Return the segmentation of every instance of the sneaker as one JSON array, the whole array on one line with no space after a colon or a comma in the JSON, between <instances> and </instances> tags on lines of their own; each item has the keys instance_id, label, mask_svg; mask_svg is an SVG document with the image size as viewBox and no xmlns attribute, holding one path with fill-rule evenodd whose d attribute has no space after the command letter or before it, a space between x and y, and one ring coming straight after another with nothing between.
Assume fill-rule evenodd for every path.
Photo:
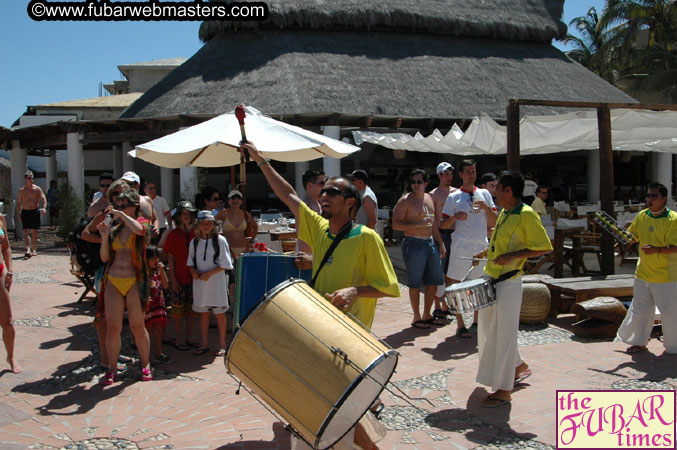
<instances>
[{"instance_id":1,"label":"sneaker","mask_svg":"<svg viewBox=\"0 0 677 450\"><path fill-rule=\"evenodd\" d=\"M100 381L100 384L104 386L109 386L113 384L115 380L115 374L109 371L107 371L104 376Z\"/></svg>"},{"instance_id":2,"label":"sneaker","mask_svg":"<svg viewBox=\"0 0 677 450\"><path fill-rule=\"evenodd\" d=\"M145 367L147 368L143 368L141 372L141 381L149 381L153 380L153 376L150 367Z\"/></svg>"},{"instance_id":3,"label":"sneaker","mask_svg":"<svg viewBox=\"0 0 677 450\"><path fill-rule=\"evenodd\" d=\"M171 358L167 355L163 353L158 355L157 356L155 359L155 363L162 364L171 364L172 362Z\"/></svg>"}]
</instances>

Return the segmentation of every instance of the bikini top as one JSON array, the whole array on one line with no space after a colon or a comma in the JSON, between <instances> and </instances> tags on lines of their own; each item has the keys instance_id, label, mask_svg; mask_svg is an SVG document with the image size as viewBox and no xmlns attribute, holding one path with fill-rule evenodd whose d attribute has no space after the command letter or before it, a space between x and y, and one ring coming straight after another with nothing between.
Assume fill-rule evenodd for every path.
<instances>
[{"instance_id":1,"label":"bikini top","mask_svg":"<svg viewBox=\"0 0 677 450\"><path fill-rule=\"evenodd\" d=\"M120 239L120 235L118 234L115 238L112 243L112 248L115 252L116 251L122 248L128 248L133 249L135 244L133 236L135 234L131 233L124 245L122 243Z\"/></svg>"},{"instance_id":2,"label":"bikini top","mask_svg":"<svg viewBox=\"0 0 677 450\"><path fill-rule=\"evenodd\" d=\"M222 226L223 232L235 231L237 230L241 231L245 231L247 229L247 225L246 216L245 218L238 227L235 227L231 222L227 216L228 213L226 211L226 219L223 221Z\"/></svg>"}]
</instances>

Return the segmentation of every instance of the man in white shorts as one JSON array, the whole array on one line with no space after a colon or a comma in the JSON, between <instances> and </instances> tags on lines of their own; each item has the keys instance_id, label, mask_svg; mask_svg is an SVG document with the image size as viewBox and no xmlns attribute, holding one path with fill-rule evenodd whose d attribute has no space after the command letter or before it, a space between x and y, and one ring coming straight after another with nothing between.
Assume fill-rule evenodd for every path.
<instances>
[{"instance_id":1,"label":"man in white shorts","mask_svg":"<svg viewBox=\"0 0 677 450\"><path fill-rule=\"evenodd\" d=\"M497 215L496 210L491 194L488 190L475 187L474 183L477 177L476 162L470 159L462 161L459 167L459 175L463 181L462 187L449 195L442 212L441 228L448 228L455 224L454 236L449 251L450 255L449 264L444 283L448 286L463 279L473 279L482 277L485 262L481 262L468 274L472 264L472 257L486 249L488 245L487 228L495 225ZM471 334L465 326L461 314L457 314L457 328L456 335L465 338L470 338ZM475 311L473 327L477 325L477 311Z\"/></svg>"}]
</instances>

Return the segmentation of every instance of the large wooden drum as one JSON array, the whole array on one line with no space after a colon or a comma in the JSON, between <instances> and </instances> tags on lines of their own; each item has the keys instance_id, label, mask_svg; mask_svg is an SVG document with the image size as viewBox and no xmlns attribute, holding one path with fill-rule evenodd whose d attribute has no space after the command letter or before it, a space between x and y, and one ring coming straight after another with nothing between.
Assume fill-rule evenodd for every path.
<instances>
[{"instance_id":1,"label":"large wooden drum","mask_svg":"<svg viewBox=\"0 0 677 450\"><path fill-rule=\"evenodd\" d=\"M282 283L269 292L243 322L234 337L225 362L227 370L242 381L296 430L315 449L325 449L334 444L354 426L378 396L394 372L398 358L397 353L347 317L301 280L290 280Z\"/></svg>"}]
</instances>

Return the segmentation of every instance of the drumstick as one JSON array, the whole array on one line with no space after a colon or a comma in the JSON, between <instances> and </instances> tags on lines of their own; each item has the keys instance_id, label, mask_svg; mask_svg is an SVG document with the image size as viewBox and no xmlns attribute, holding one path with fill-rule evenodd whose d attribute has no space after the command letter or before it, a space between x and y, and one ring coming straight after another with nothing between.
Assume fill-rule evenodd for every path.
<instances>
[{"instance_id":1,"label":"drumstick","mask_svg":"<svg viewBox=\"0 0 677 450\"><path fill-rule=\"evenodd\" d=\"M243 104L239 104L235 109L235 115L239 123L240 129L241 131L242 143L248 143L245 130L244 122L246 115ZM243 149L244 154L246 163L250 161L250 157L249 152L245 149Z\"/></svg>"}]
</instances>

